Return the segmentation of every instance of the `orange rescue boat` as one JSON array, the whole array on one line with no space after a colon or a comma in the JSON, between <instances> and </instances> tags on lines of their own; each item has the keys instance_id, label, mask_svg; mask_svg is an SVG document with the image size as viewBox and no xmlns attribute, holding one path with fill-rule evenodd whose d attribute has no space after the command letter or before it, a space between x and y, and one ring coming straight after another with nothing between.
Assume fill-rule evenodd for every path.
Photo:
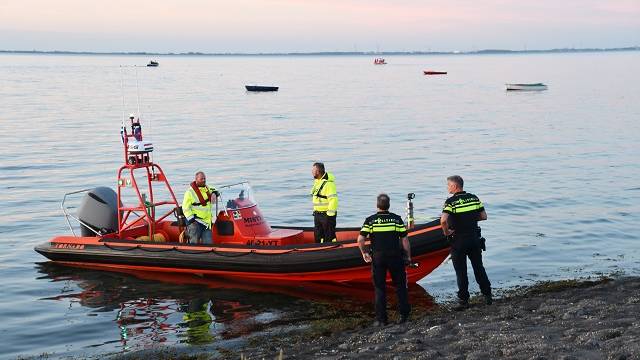
<instances>
[{"instance_id":1,"label":"orange rescue boat","mask_svg":"<svg viewBox=\"0 0 640 360\"><path fill-rule=\"evenodd\" d=\"M117 190L105 187L78 191L64 195L62 207L72 234L57 236L35 247L36 251L54 262L70 266L119 271L128 270L164 273L188 273L219 277L284 281L371 282L371 266L363 261L356 241L360 228L337 228L337 242L315 243L312 227L272 226L264 218L247 181L218 188L221 194L216 204L216 220L212 230L213 244L189 244L181 241L185 226L176 197L163 170L152 158L153 145L143 140L141 124L132 117L130 132L124 124L121 131L124 148L124 163L118 171ZM442 263L448 255L449 245L442 233L438 220L413 225L413 204L409 195L408 234L414 263L407 267L408 282L414 283L426 276ZM65 203L69 197L82 192L84 196L76 214L72 214ZM81 235L76 234L70 219L80 222Z\"/></svg>"}]
</instances>

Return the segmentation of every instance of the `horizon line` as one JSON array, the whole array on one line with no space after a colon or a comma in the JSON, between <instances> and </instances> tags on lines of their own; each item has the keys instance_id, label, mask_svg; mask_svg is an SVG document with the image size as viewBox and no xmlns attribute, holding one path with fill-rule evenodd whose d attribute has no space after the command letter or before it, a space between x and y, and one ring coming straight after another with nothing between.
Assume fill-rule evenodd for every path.
<instances>
[{"instance_id":1,"label":"horizon line","mask_svg":"<svg viewBox=\"0 0 640 360\"><path fill-rule=\"evenodd\" d=\"M608 48L564 48L515 50L503 49L489 49L466 51L354 51L323 51L301 52L218 52L211 53L205 52L157 52L135 51L131 52L121 51L110 52L90 51L45 50L0 50L0 54L48 54L71 55L122 55L126 56L137 55L170 56L297 56L324 55L365 55L369 56L374 55L463 55L486 54L549 53L597 52L636 51L640 50L640 46L635 46Z\"/></svg>"}]
</instances>

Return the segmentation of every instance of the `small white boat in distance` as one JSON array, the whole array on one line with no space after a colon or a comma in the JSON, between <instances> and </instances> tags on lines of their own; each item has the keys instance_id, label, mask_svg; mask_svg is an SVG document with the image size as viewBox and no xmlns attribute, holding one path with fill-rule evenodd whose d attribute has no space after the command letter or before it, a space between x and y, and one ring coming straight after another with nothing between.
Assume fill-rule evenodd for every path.
<instances>
[{"instance_id":1,"label":"small white boat in distance","mask_svg":"<svg viewBox=\"0 0 640 360\"><path fill-rule=\"evenodd\" d=\"M506 90L509 91L538 91L547 90L547 85L546 85L542 83L520 83L516 84L505 84L506 86Z\"/></svg>"}]
</instances>

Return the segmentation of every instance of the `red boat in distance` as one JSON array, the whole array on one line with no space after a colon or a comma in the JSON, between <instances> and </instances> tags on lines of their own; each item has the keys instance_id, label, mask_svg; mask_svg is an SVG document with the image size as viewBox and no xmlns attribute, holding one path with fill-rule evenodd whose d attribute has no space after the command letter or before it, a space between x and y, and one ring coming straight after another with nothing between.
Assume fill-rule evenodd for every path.
<instances>
[{"instance_id":1,"label":"red boat in distance","mask_svg":"<svg viewBox=\"0 0 640 360\"><path fill-rule=\"evenodd\" d=\"M383 65L387 64L386 60L383 58L377 58L375 59L374 60L374 65Z\"/></svg>"},{"instance_id":2,"label":"red boat in distance","mask_svg":"<svg viewBox=\"0 0 640 360\"><path fill-rule=\"evenodd\" d=\"M424 72L424 75L445 75L448 73L445 71L436 71L426 70L422 72Z\"/></svg>"}]
</instances>

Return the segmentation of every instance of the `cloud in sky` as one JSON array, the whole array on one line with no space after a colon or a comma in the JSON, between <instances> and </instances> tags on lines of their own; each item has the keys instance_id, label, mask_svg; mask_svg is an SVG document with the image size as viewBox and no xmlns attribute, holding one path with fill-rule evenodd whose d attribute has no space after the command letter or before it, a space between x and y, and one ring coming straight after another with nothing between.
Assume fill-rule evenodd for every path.
<instances>
[{"instance_id":1,"label":"cloud in sky","mask_svg":"<svg viewBox=\"0 0 640 360\"><path fill-rule=\"evenodd\" d=\"M488 48L504 48L605 47L630 46L640 43L640 0L523 0L519 1L497 0L476 1L460 0L439 1L427 0L384 1L380 0L250 0L220 1L194 0L141 0L133 1L115 0L100 2L81 0L3 0L0 4L0 49L13 49L116 51L157 51L250 52L375 50L466 50Z\"/></svg>"}]
</instances>

